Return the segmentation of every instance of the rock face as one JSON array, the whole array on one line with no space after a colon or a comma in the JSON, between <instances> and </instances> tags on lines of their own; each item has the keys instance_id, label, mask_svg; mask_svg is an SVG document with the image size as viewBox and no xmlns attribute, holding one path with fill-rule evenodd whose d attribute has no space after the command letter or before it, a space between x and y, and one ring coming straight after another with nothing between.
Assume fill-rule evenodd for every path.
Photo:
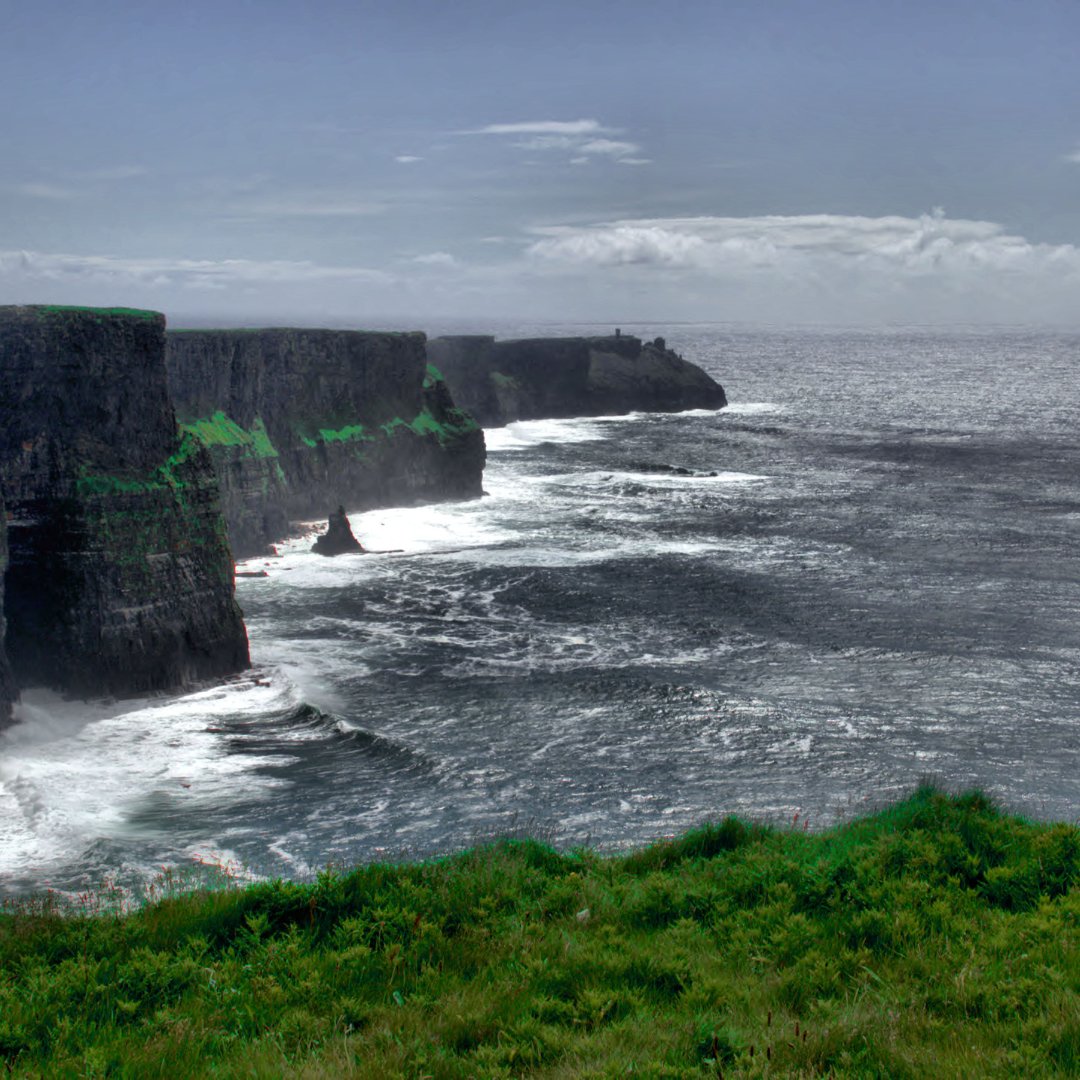
<instances>
[{"instance_id":1,"label":"rock face","mask_svg":"<svg viewBox=\"0 0 1080 1080\"><path fill-rule=\"evenodd\" d=\"M330 514L328 522L328 531L317 538L311 551L326 556L353 553L363 553L364 549L353 533L344 506L339 506L336 512Z\"/></svg>"},{"instance_id":2,"label":"rock face","mask_svg":"<svg viewBox=\"0 0 1080 1080\"><path fill-rule=\"evenodd\" d=\"M7 543L6 512L2 497L0 497L0 727L4 726L10 718L12 705L18 696L7 659L5 648L5 632L6 620L4 616L4 578L7 565Z\"/></svg>"},{"instance_id":3,"label":"rock face","mask_svg":"<svg viewBox=\"0 0 1080 1080\"><path fill-rule=\"evenodd\" d=\"M168 334L168 370L173 397L182 426L210 450L221 482L223 505L235 554L256 555L287 534L290 520L321 517L327 505L342 505L350 511L479 497L485 455L482 431L473 418L456 408L440 372L426 363L424 334L294 329L179 331Z\"/></svg>"},{"instance_id":4,"label":"rock face","mask_svg":"<svg viewBox=\"0 0 1080 1080\"><path fill-rule=\"evenodd\" d=\"M618 334L609 337L532 339L499 341L487 336L454 336L435 338L428 342L428 359L443 372L456 401L484 426L499 426L516 420L596 415L613 415L636 411L678 411L697 408L718 409L727 404L723 388L699 367L680 358L660 337L650 344L632 336Z\"/></svg>"},{"instance_id":5,"label":"rock face","mask_svg":"<svg viewBox=\"0 0 1080 1080\"><path fill-rule=\"evenodd\" d=\"M0 308L0 490L7 505L9 561L4 599L8 653L18 685L45 685L77 695L123 695L178 687L236 672L249 665L246 632L234 596L233 569L210 455L195 437L179 432L168 395L164 359L164 317L153 312L37 306Z\"/></svg>"}]
</instances>

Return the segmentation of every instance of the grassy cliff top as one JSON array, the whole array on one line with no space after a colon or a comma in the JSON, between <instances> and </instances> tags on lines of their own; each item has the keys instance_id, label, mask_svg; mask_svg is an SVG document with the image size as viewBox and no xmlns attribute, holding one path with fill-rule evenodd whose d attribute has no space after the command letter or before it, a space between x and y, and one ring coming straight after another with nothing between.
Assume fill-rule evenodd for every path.
<instances>
[{"instance_id":1,"label":"grassy cliff top","mask_svg":"<svg viewBox=\"0 0 1080 1080\"><path fill-rule=\"evenodd\" d=\"M96 316L123 316L154 321L165 318L163 314L152 310L121 307L100 307L69 305L30 305L25 309L41 315L67 315L86 314Z\"/></svg>"},{"instance_id":2,"label":"grassy cliff top","mask_svg":"<svg viewBox=\"0 0 1080 1080\"><path fill-rule=\"evenodd\" d=\"M290 327L264 326L266 327L234 327L212 328L198 327L169 329L168 336L221 335L284 334L359 334L375 336L401 337L426 336L425 332L416 330L383 330L356 328Z\"/></svg>"},{"instance_id":3,"label":"grassy cliff top","mask_svg":"<svg viewBox=\"0 0 1080 1080\"><path fill-rule=\"evenodd\" d=\"M182 889L169 872L156 885L158 899L128 914L62 914L49 896L0 916L0 1052L11 1075L430 1077L1048 1077L1080 1074L1080 830L1073 825L1033 823L1003 814L978 792L953 798L926 786L898 805L819 833L757 826L729 818L626 856L557 852L537 841L504 841L435 861L324 872L314 883L267 882L241 887Z\"/></svg>"}]
</instances>

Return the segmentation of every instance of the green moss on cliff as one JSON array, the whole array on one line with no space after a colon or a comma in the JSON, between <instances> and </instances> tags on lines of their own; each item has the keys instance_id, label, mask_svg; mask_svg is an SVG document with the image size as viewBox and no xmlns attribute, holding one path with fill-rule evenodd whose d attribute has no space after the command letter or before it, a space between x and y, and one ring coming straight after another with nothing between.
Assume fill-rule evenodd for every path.
<instances>
[{"instance_id":1,"label":"green moss on cliff","mask_svg":"<svg viewBox=\"0 0 1080 1080\"><path fill-rule=\"evenodd\" d=\"M82 497L146 494L167 489L182 490L188 482L180 473L180 469L200 450L201 442L189 432L182 430L177 450L152 471L143 473L117 474L94 473L86 466L81 466L76 482L76 494Z\"/></svg>"},{"instance_id":2,"label":"green moss on cliff","mask_svg":"<svg viewBox=\"0 0 1080 1080\"><path fill-rule=\"evenodd\" d=\"M519 389L520 385L517 379L513 377L497 371L492 371L490 374L491 381L495 383L498 387L508 389Z\"/></svg>"},{"instance_id":3,"label":"green moss on cliff","mask_svg":"<svg viewBox=\"0 0 1080 1080\"><path fill-rule=\"evenodd\" d=\"M38 315L45 315L88 314L96 316L127 316L149 321L155 321L163 317L160 313L150 310L119 307L97 307L70 305L41 305L36 307Z\"/></svg>"},{"instance_id":4,"label":"green moss on cliff","mask_svg":"<svg viewBox=\"0 0 1080 1080\"><path fill-rule=\"evenodd\" d=\"M223 447L238 448L243 456L261 459L273 459L273 467L275 474L280 481L285 482L284 472L277 460L279 455L271 440L261 417L255 416L250 430L243 427L220 410L208 418L198 418L185 421L181 424L181 430L191 435L208 448Z\"/></svg>"},{"instance_id":5,"label":"green moss on cliff","mask_svg":"<svg viewBox=\"0 0 1080 1080\"><path fill-rule=\"evenodd\" d=\"M377 426L384 436L394 436L405 430L420 436L432 435L442 443L461 437L478 428L476 422L467 414L457 409L447 410L445 421L439 419L426 407L411 420L396 417ZM297 437L307 446L313 448L319 444L375 441L380 436L370 431L366 426L358 422L334 429L320 428L313 432L311 428L297 427Z\"/></svg>"},{"instance_id":6,"label":"green moss on cliff","mask_svg":"<svg viewBox=\"0 0 1080 1080\"><path fill-rule=\"evenodd\" d=\"M444 381L444 378L440 370L432 363L426 364L426 373L422 385L424 389L433 389L436 383Z\"/></svg>"},{"instance_id":7,"label":"green moss on cliff","mask_svg":"<svg viewBox=\"0 0 1080 1080\"><path fill-rule=\"evenodd\" d=\"M364 425L359 423L351 425L346 425L339 429L319 428L319 436L324 443L338 442L349 442L361 440L369 440L374 437L368 434Z\"/></svg>"},{"instance_id":8,"label":"green moss on cliff","mask_svg":"<svg viewBox=\"0 0 1080 1080\"><path fill-rule=\"evenodd\" d=\"M455 408L447 410L446 420L440 420L426 407L410 421L398 417L380 426L389 437L405 430L421 436L432 435L442 444L456 439L478 429L479 425L467 413Z\"/></svg>"},{"instance_id":9,"label":"green moss on cliff","mask_svg":"<svg viewBox=\"0 0 1080 1080\"><path fill-rule=\"evenodd\" d=\"M76 493L81 501L80 512L90 548L100 550L121 574L124 594L134 604L154 604L160 596L160 570L152 564L151 557L165 554L176 557L199 550L213 552L206 564L222 582L231 580L232 567L223 517L217 511L215 497L212 509L207 507L207 485L213 481L209 463L195 460L205 451L202 442L189 431L182 431L175 452L151 472L140 475L101 474L82 469L76 483Z\"/></svg>"}]
</instances>

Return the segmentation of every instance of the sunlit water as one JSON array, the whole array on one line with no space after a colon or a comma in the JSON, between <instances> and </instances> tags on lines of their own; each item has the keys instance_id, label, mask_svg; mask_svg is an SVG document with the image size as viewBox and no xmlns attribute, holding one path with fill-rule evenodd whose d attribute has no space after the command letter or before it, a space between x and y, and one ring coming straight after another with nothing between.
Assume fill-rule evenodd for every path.
<instances>
[{"instance_id":1,"label":"sunlit water","mask_svg":"<svg viewBox=\"0 0 1080 1080\"><path fill-rule=\"evenodd\" d=\"M632 845L728 812L822 824L935 777L953 788L978 784L1028 814L1075 820L1080 806L1080 588L1075 557L1080 520L1080 335L1025 331L761 331L709 326L654 326L674 347L718 375L734 404L724 411L522 423L488 433L487 497L477 502L353 515L353 528L368 548L392 553L325 559L308 553L310 539L283 544L280 559L250 562L269 576L238 581L257 666L250 676L191 696L86 705L31 690L20 709L21 722L0 737L0 884L9 891L134 879L206 855L236 859L259 875L307 876L329 863L442 851L524 824L561 844ZM594 327L543 327L521 332L590 333Z\"/></svg>"}]
</instances>

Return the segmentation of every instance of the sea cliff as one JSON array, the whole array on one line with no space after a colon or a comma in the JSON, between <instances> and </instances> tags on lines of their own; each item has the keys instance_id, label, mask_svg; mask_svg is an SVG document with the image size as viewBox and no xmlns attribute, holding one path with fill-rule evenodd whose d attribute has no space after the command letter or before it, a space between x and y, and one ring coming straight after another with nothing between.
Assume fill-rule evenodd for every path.
<instances>
[{"instance_id":1,"label":"sea cliff","mask_svg":"<svg viewBox=\"0 0 1080 1080\"><path fill-rule=\"evenodd\" d=\"M183 429L207 447L220 478L223 505L233 549L238 556L260 553L287 534L290 520L322 518L340 504L350 511L479 497L485 455L482 431L472 418L456 407L439 370L427 363L424 334L299 329L177 331L168 333L168 367L171 390Z\"/></svg>"},{"instance_id":2,"label":"sea cliff","mask_svg":"<svg viewBox=\"0 0 1080 1080\"><path fill-rule=\"evenodd\" d=\"M178 430L166 382L164 316L148 311L31 306L0 308L0 488L6 506L8 558L4 597L8 657L18 686L43 685L77 695L122 695L179 687L236 672L249 664L246 632L234 596L233 570L211 457L199 440Z\"/></svg>"},{"instance_id":3,"label":"sea cliff","mask_svg":"<svg viewBox=\"0 0 1080 1080\"><path fill-rule=\"evenodd\" d=\"M5 641L6 620L4 616L4 580L7 567L7 538L6 511L1 493L0 496L0 726L4 725L10 717L13 704L17 697L17 692L11 673L6 654Z\"/></svg>"},{"instance_id":4,"label":"sea cliff","mask_svg":"<svg viewBox=\"0 0 1080 1080\"><path fill-rule=\"evenodd\" d=\"M428 359L443 372L455 400L485 427L498 426L518 420L627 413L633 411L678 411L697 408L718 409L727 404L723 388L701 369L667 348L662 337L648 344L636 337L617 333L608 337L546 338L499 341L490 336L446 336L428 341Z\"/></svg>"}]
</instances>

